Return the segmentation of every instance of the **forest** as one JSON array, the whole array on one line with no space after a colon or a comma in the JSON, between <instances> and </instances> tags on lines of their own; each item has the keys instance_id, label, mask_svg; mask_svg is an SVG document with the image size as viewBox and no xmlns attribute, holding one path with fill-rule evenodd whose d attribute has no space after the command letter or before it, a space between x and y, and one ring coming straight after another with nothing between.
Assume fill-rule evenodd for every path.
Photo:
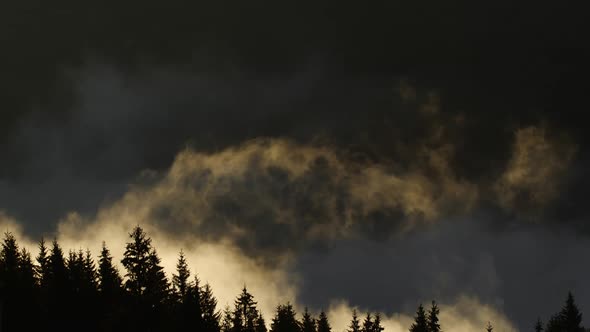
<instances>
[{"instance_id":1,"label":"forest","mask_svg":"<svg viewBox=\"0 0 590 332\"><path fill-rule=\"evenodd\" d=\"M219 308L211 286L206 283L202 285L197 276L193 277L184 254L180 251L175 272L169 280L165 273L151 239L141 227L137 226L130 232L121 264L126 271L119 271L108 248L104 242L99 256L95 259L89 250L68 251L67 256L55 238L50 244L41 239L38 246L38 255L33 259L27 248L20 248L14 235L10 233L5 233L0 253L0 332L19 331L174 331L229 332L332 332L327 314L322 310L316 318L306 308L300 318L291 303L279 304L269 325L258 308L255 299L245 286L235 300L233 307ZM541 318L531 324L531 332L579 332L590 331L582 327L582 315L575 302L574 297L570 291L562 308L543 323ZM414 321L407 329L411 332L441 332L445 323L439 321L440 309L433 300L429 308L419 305L414 316ZM379 313L369 313L360 319L354 310L347 332L380 332L384 330ZM490 332L495 331L491 321L480 330Z\"/></svg>"}]
</instances>

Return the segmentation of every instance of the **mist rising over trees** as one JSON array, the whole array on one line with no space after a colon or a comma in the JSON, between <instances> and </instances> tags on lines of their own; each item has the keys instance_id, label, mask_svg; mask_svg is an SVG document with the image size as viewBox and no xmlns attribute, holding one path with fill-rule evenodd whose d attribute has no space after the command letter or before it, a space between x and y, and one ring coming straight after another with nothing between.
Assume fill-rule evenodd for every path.
<instances>
[{"instance_id":1,"label":"mist rising over trees","mask_svg":"<svg viewBox=\"0 0 590 332\"><path fill-rule=\"evenodd\" d=\"M219 309L211 286L207 283L202 285L197 275L192 272L182 249L179 253L175 271L169 280L164 272L160 258L149 236L138 226L131 231L121 263L125 271L119 271L105 242L96 260L88 250L68 251L66 255L56 238L49 244L43 239L38 243L39 252L34 262L26 248L20 248L12 233L5 233L0 252L0 332L19 331L189 331L212 332L266 332L270 326L269 332L342 332L333 331L325 312L321 311L316 319L307 308L299 315L291 303L279 304L268 326L254 298L245 286L235 300L232 308ZM544 326L540 318L530 328L536 332L587 332L582 326L582 315L575 303L574 296L570 291L561 310L549 318ZM439 320L440 308L434 300L429 309L420 304L417 308L413 323L408 327L410 332L442 332L445 323ZM347 332L380 332L384 331L379 313L368 313L360 319L354 309ZM495 331L492 321L480 330L490 332Z\"/></svg>"}]
</instances>

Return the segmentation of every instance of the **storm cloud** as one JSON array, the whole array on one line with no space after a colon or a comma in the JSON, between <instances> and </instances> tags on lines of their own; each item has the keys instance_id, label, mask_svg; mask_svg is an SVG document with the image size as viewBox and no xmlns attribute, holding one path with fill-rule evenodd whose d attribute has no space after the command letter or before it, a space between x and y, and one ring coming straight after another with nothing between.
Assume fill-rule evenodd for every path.
<instances>
[{"instance_id":1,"label":"storm cloud","mask_svg":"<svg viewBox=\"0 0 590 332\"><path fill-rule=\"evenodd\" d=\"M589 252L586 197L590 194L588 147L583 108L587 107L587 25L585 11L549 1L526 3L495 2L476 9L456 1L424 5L388 1L368 4L300 2L290 4L255 1L247 4L170 1L165 4L104 2L80 4L65 0L49 5L15 1L0 11L2 50L0 65L0 229L10 230L31 250L40 236L57 236L66 248L90 247L96 254L103 239L119 258L129 230L138 223L148 229L169 273L181 246L200 277L210 282L221 303L229 303L246 282L268 317L278 302L295 301L296 305L328 310L338 332L344 327L351 308L384 312L387 331L404 330L418 302L440 300L445 331L470 331L492 319L499 330L527 329L536 318L554 312L569 288L574 291L582 309L590 307L583 263Z\"/></svg>"}]
</instances>

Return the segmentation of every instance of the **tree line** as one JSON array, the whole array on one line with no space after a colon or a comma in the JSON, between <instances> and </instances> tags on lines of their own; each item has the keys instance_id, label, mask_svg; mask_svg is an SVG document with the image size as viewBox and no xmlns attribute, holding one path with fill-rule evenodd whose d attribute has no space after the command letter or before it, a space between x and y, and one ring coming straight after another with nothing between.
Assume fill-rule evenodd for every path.
<instances>
[{"instance_id":1,"label":"tree line","mask_svg":"<svg viewBox=\"0 0 590 332\"><path fill-rule=\"evenodd\" d=\"M207 282L203 286L197 276L192 276L184 252L180 251L175 271L170 281L165 274L159 257L150 239L142 228L137 225L130 234L121 263L125 270L123 276L114 264L112 255L104 242L97 260L93 258L89 250L68 251L67 256L55 238L49 245L42 238L38 246L39 252L34 260L25 248L20 249L15 238L10 232L5 234L0 252L0 331L37 331L42 329L52 331L175 331L221 332L268 332L264 317L258 308L253 296L245 287L235 300L233 308L226 306L223 310L219 309L211 287ZM270 332L332 332L326 313L322 311L316 319L306 308L299 320L292 304L278 304L270 325ZM586 331L581 325L582 316L575 303L573 295L569 293L566 302L561 311L551 317L545 326L539 318L534 327L534 332L581 332ZM416 312L414 322L409 328L409 332L441 332L438 305L433 301L428 311L420 304ZM379 313L368 313L361 322L354 310L347 332L380 332L384 331ZM489 322L485 331L492 332L494 327Z\"/></svg>"}]
</instances>

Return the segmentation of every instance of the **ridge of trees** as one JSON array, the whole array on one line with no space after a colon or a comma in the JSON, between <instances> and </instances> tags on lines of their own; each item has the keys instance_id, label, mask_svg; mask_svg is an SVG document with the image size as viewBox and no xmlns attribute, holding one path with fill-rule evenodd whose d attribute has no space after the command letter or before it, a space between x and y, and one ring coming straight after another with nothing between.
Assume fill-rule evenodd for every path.
<instances>
[{"instance_id":1,"label":"ridge of trees","mask_svg":"<svg viewBox=\"0 0 590 332\"><path fill-rule=\"evenodd\" d=\"M114 263L105 241L96 262L89 250L68 251L66 255L56 239L48 246L43 238L38 245L39 252L34 263L28 250L19 247L15 238L11 233L6 233L0 247L0 331L36 331L40 329L66 331L188 331L213 332L267 332L267 324L252 295L245 286L235 300L232 308L226 306L223 311L217 308L217 301L209 284L202 285L197 275L193 276L183 251L179 252L176 270L169 281L165 274L159 257L150 239L141 227L137 226L131 231L121 263L125 270L122 275ZM315 319L306 307L300 321L292 303L279 304L270 323L270 332L333 332L324 310ZM534 332L587 332L582 326L582 315L575 302L573 295L570 291L561 310L549 318L545 326L539 318L534 325ZM421 303L417 309L409 332L442 332L437 302L433 301L427 311ZM369 313L361 320L353 309L351 322L345 332L380 332L384 330L379 313ZM481 331L494 332L493 324L489 322Z\"/></svg>"}]
</instances>

